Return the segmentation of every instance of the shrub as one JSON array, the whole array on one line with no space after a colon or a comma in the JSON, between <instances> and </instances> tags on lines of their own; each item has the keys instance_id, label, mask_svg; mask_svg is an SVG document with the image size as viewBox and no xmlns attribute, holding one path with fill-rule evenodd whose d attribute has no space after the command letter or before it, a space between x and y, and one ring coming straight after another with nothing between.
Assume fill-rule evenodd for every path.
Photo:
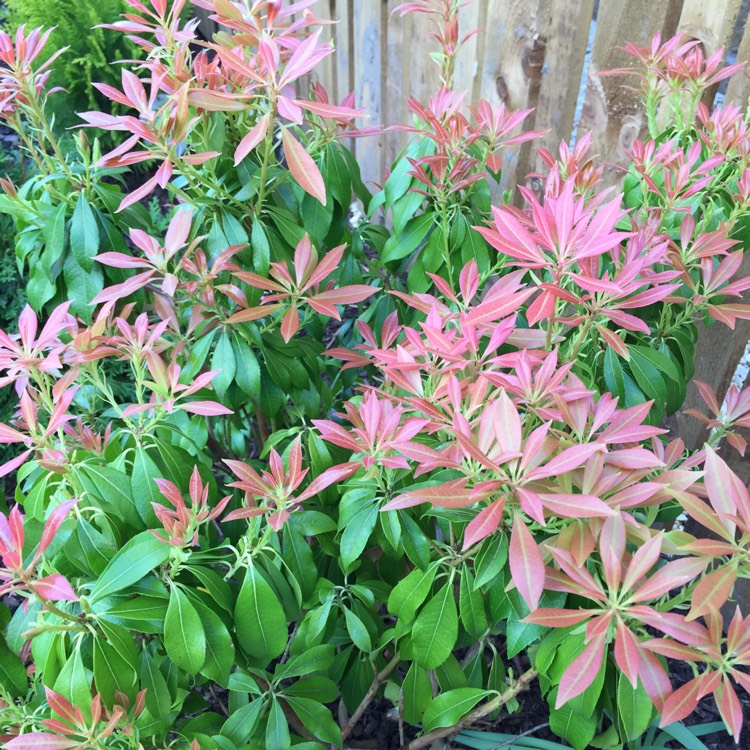
<instances>
[{"instance_id":1,"label":"shrub","mask_svg":"<svg viewBox=\"0 0 750 750\"><path fill-rule=\"evenodd\" d=\"M515 710L535 680L550 704L550 728L575 746L628 747L652 724L680 722L710 693L735 739L743 726L738 691L750 687L750 617L723 612L738 578L749 577L750 495L722 457L724 438L742 452L750 395L732 391L725 412L707 385L709 442L693 453L658 425L681 406L692 371L697 320L731 325L750 311L740 300L750 278L737 278L750 196L746 120L731 104L711 114L698 103L703 88L734 72L678 38L636 50L653 133L634 146L624 194L595 190L602 169L587 154L590 139L542 156L549 167L542 199L521 188L528 208L491 204L489 184L501 170L503 147L535 136L513 134L525 117L483 103L466 110L451 74L461 42L453 0L406 3L400 12L431 12L439 25L441 88L427 106L411 101L413 140L372 197L340 136L371 137L376 128L357 128L353 94L335 105L318 83L307 96L293 87L330 53L309 3L198 1L222 26L211 42L199 46L181 0L128 0L132 10L116 27L144 49L145 63L122 71L122 87L99 86L104 94L136 114L83 113L87 125L125 134L125 141L106 154L80 133L77 156L65 158L46 119L44 32L2 38L2 118L19 132L40 173L20 188L5 180L0 209L14 218L30 296L14 334L0 333L2 380L20 396L15 420L0 426L0 441L22 449L0 472L19 471L15 506L0 520L1 592L8 597L3 616L0 725L7 748L340 748L380 691L397 706L401 744L415 750L484 718ZM174 204L168 220L140 202L158 191ZM367 207L368 218L354 227L347 219L353 194ZM697 538L672 524L684 512L707 531ZM123 175L140 162L152 167L147 180L135 187ZM693 678L675 685L669 662L692 664Z\"/></svg>"},{"instance_id":2,"label":"shrub","mask_svg":"<svg viewBox=\"0 0 750 750\"><path fill-rule=\"evenodd\" d=\"M112 61L132 59L137 48L121 35L100 26L115 22L126 6L122 0L82 0L72 3L61 0L5 0L5 22L14 30L22 26L29 30L38 27L55 28L47 45L47 54L66 47L67 53L55 67L50 84L65 88L65 96L52 98L48 112L54 115L57 127L70 127L80 124L75 112L107 106L107 99L91 86L91 81L117 82L117 69L112 67Z\"/></svg>"}]
</instances>

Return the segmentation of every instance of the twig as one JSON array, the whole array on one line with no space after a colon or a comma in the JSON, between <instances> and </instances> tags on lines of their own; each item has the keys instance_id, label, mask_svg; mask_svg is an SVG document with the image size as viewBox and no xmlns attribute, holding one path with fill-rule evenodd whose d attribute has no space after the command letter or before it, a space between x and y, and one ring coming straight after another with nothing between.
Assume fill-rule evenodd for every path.
<instances>
[{"instance_id":1,"label":"twig","mask_svg":"<svg viewBox=\"0 0 750 750\"><path fill-rule=\"evenodd\" d=\"M437 740L452 734L471 725L485 716L504 705L529 686L532 681L538 676L538 671L534 667L519 677L507 690L473 710L456 725L436 729L408 744L403 750L422 750Z\"/></svg>"},{"instance_id":2,"label":"twig","mask_svg":"<svg viewBox=\"0 0 750 750\"><path fill-rule=\"evenodd\" d=\"M230 716L227 708L216 693L213 685L209 685L209 691L215 703L219 708L224 716Z\"/></svg>"},{"instance_id":3,"label":"twig","mask_svg":"<svg viewBox=\"0 0 750 750\"><path fill-rule=\"evenodd\" d=\"M528 736L533 734L540 730L549 726L548 722L545 722L515 736L511 739L491 747L490 750L498 750L501 748L512 745L520 738Z\"/></svg>"},{"instance_id":4,"label":"twig","mask_svg":"<svg viewBox=\"0 0 750 750\"><path fill-rule=\"evenodd\" d=\"M390 674L401 662L400 652L396 651L390 662L379 672L375 674L372 684L363 699L342 730L342 735L344 739L349 735L375 697L381 685Z\"/></svg>"}]
</instances>

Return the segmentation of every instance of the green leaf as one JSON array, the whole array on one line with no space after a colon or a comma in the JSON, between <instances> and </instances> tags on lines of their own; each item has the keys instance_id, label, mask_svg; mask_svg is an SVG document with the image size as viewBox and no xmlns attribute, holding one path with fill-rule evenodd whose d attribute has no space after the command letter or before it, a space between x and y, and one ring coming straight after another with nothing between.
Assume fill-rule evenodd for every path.
<instances>
[{"instance_id":1,"label":"green leaf","mask_svg":"<svg viewBox=\"0 0 750 750\"><path fill-rule=\"evenodd\" d=\"M90 598L92 604L116 592L124 589L138 581L166 560L169 555L170 547L157 539L151 532L142 532L131 539L111 560L93 587Z\"/></svg>"},{"instance_id":2,"label":"green leaf","mask_svg":"<svg viewBox=\"0 0 750 750\"><path fill-rule=\"evenodd\" d=\"M288 638L287 621L282 606L270 586L253 564L247 570L235 607L235 626L239 643L246 652L252 656L268 662L282 654L286 646Z\"/></svg>"},{"instance_id":3,"label":"green leaf","mask_svg":"<svg viewBox=\"0 0 750 750\"><path fill-rule=\"evenodd\" d=\"M107 466L86 465L82 467L80 477L85 490L101 500L106 504L104 508L111 507L114 512L130 524L142 527L143 523L136 509L131 492L131 484L127 474Z\"/></svg>"},{"instance_id":4,"label":"green leaf","mask_svg":"<svg viewBox=\"0 0 750 750\"><path fill-rule=\"evenodd\" d=\"M240 335L234 332L232 340L233 351L236 365L235 372L235 377L237 384L244 393L252 399L256 400L260 397L261 383L261 376L259 364L256 355Z\"/></svg>"},{"instance_id":5,"label":"green leaf","mask_svg":"<svg viewBox=\"0 0 750 750\"><path fill-rule=\"evenodd\" d=\"M623 401L625 393L625 384L623 376L623 370L617 354L611 347L607 347L605 351L604 362L604 377L607 388L613 395L618 397Z\"/></svg>"},{"instance_id":6,"label":"green leaf","mask_svg":"<svg viewBox=\"0 0 750 750\"><path fill-rule=\"evenodd\" d=\"M308 675L318 671L325 671L332 665L334 657L334 647L328 644L309 647L302 653L292 657L286 663L277 665L275 672L275 679L287 679L292 677Z\"/></svg>"},{"instance_id":7,"label":"green leaf","mask_svg":"<svg viewBox=\"0 0 750 750\"><path fill-rule=\"evenodd\" d=\"M423 714L432 700L432 687L428 672L413 661L404 679L402 688L404 698L403 702L404 720L409 724L414 725L421 722Z\"/></svg>"},{"instance_id":8,"label":"green leaf","mask_svg":"<svg viewBox=\"0 0 750 750\"><path fill-rule=\"evenodd\" d=\"M183 383L189 384L201 371L208 356L216 330L213 330L209 332L201 334L196 343L191 346L188 359L181 371L181 379Z\"/></svg>"},{"instance_id":9,"label":"green leaf","mask_svg":"<svg viewBox=\"0 0 750 750\"><path fill-rule=\"evenodd\" d=\"M79 638L56 680L53 689L77 707L81 708L85 716L90 716L92 698L90 680L84 667L81 655L81 641Z\"/></svg>"},{"instance_id":10,"label":"green leaf","mask_svg":"<svg viewBox=\"0 0 750 750\"><path fill-rule=\"evenodd\" d=\"M352 611L346 607L343 608L345 618L346 628L352 641L358 649L364 652L371 652L372 646L370 636L362 620Z\"/></svg>"},{"instance_id":11,"label":"green leaf","mask_svg":"<svg viewBox=\"0 0 750 750\"><path fill-rule=\"evenodd\" d=\"M164 471L156 464L142 445L138 445L135 452L131 480L131 486L132 496L139 513L146 524L151 527L159 525L151 503L165 504L165 499L159 491L154 479L163 478Z\"/></svg>"},{"instance_id":12,"label":"green leaf","mask_svg":"<svg viewBox=\"0 0 750 750\"><path fill-rule=\"evenodd\" d=\"M228 738L237 748L242 747L253 734L257 727L266 704L264 698L259 698L248 703L232 713L224 724L221 730L221 736Z\"/></svg>"},{"instance_id":13,"label":"green leaf","mask_svg":"<svg viewBox=\"0 0 750 750\"><path fill-rule=\"evenodd\" d=\"M448 582L424 607L416 618L412 635L412 645L415 661L426 669L434 669L447 659L456 643L458 631L458 620L452 582Z\"/></svg>"},{"instance_id":14,"label":"green leaf","mask_svg":"<svg viewBox=\"0 0 750 750\"><path fill-rule=\"evenodd\" d=\"M157 720L167 720L171 709L172 699L168 685L155 660L145 649L140 655L140 681L142 688L146 690L145 701L148 712Z\"/></svg>"},{"instance_id":15,"label":"green leaf","mask_svg":"<svg viewBox=\"0 0 750 750\"><path fill-rule=\"evenodd\" d=\"M281 705L278 700L272 699L266 727L266 733L265 735L267 748L277 748L280 750L285 750L291 746L288 724Z\"/></svg>"},{"instance_id":16,"label":"green leaf","mask_svg":"<svg viewBox=\"0 0 750 750\"><path fill-rule=\"evenodd\" d=\"M77 531L78 539L87 563L91 569L96 575L100 575L115 552L114 545L90 523L82 516L77 519Z\"/></svg>"},{"instance_id":17,"label":"green leaf","mask_svg":"<svg viewBox=\"0 0 750 750\"><path fill-rule=\"evenodd\" d=\"M631 359L629 363L629 368L639 388L651 399L655 401L654 407L658 408L665 404L667 395L665 383L658 369L651 364L651 362L636 351L631 351Z\"/></svg>"},{"instance_id":18,"label":"green leaf","mask_svg":"<svg viewBox=\"0 0 750 750\"><path fill-rule=\"evenodd\" d=\"M255 273L265 277L268 273L270 262L270 244L264 226L257 218L253 223L251 234L252 263Z\"/></svg>"},{"instance_id":19,"label":"green leaf","mask_svg":"<svg viewBox=\"0 0 750 750\"><path fill-rule=\"evenodd\" d=\"M398 235L393 235L387 240L381 256L381 262L387 263L405 258L417 249L428 233L435 225L435 215L431 210L407 222L403 232Z\"/></svg>"},{"instance_id":20,"label":"green leaf","mask_svg":"<svg viewBox=\"0 0 750 750\"><path fill-rule=\"evenodd\" d=\"M200 582L211 597L220 607L228 612L232 611L233 603L233 595L230 587L224 579L213 570L209 568L196 565L194 566L190 565L186 567Z\"/></svg>"},{"instance_id":21,"label":"green leaf","mask_svg":"<svg viewBox=\"0 0 750 750\"><path fill-rule=\"evenodd\" d=\"M172 585L164 626L164 643L168 656L176 666L191 675L196 675L206 661L206 635L200 618L194 607L178 586Z\"/></svg>"},{"instance_id":22,"label":"green leaf","mask_svg":"<svg viewBox=\"0 0 750 750\"><path fill-rule=\"evenodd\" d=\"M87 323L91 322L94 308L88 304L104 287L104 278L101 268L95 266L89 271L83 270L72 253L66 256L63 267L63 272L67 295L67 299L71 301L70 312L81 317Z\"/></svg>"},{"instance_id":23,"label":"green leaf","mask_svg":"<svg viewBox=\"0 0 750 750\"><path fill-rule=\"evenodd\" d=\"M586 750L594 736L597 725L597 718L584 716L565 705L559 709L555 709L550 705L550 728L554 733L568 741L575 750Z\"/></svg>"},{"instance_id":24,"label":"green leaf","mask_svg":"<svg viewBox=\"0 0 750 750\"><path fill-rule=\"evenodd\" d=\"M412 571L394 587L389 596L387 606L389 612L403 621L407 623L413 620L417 610L427 597L430 591L437 569L437 564L432 564L425 571L417 568Z\"/></svg>"},{"instance_id":25,"label":"green leaf","mask_svg":"<svg viewBox=\"0 0 750 750\"><path fill-rule=\"evenodd\" d=\"M331 142L327 147L325 155L324 174L333 196L340 205L348 210L351 203L352 191L351 180L347 166L339 151L340 146L335 142Z\"/></svg>"},{"instance_id":26,"label":"green leaf","mask_svg":"<svg viewBox=\"0 0 750 750\"><path fill-rule=\"evenodd\" d=\"M319 740L341 748L342 742L341 731L333 719L330 710L315 700L288 695L284 698L306 728Z\"/></svg>"},{"instance_id":27,"label":"green leaf","mask_svg":"<svg viewBox=\"0 0 750 750\"><path fill-rule=\"evenodd\" d=\"M73 257L83 271L90 274L94 268L94 256L98 253L99 243L99 231L95 216L84 194L80 192L72 217L70 231L70 246Z\"/></svg>"},{"instance_id":28,"label":"green leaf","mask_svg":"<svg viewBox=\"0 0 750 750\"><path fill-rule=\"evenodd\" d=\"M135 666L125 661L115 648L101 638L95 638L93 649L93 664L94 678L97 690L101 695L105 705L111 707L115 701L115 692L119 690L130 698L134 698L134 689L137 677Z\"/></svg>"},{"instance_id":29,"label":"green leaf","mask_svg":"<svg viewBox=\"0 0 750 750\"><path fill-rule=\"evenodd\" d=\"M443 693L433 700L424 712L423 721L423 727L426 732L442 727L454 726L485 697L490 695L489 691L475 688L461 688Z\"/></svg>"},{"instance_id":30,"label":"green leaf","mask_svg":"<svg viewBox=\"0 0 750 750\"><path fill-rule=\"evenodd\" d=\"M459 606L461 620L468 634L475 638L479 638L487 628L487 619L482 594L474 585L474 578L468 566L464 564L461 571Z\"/></svg>"},{"instance_id":31,"label":"green leaf","mask_svg":"<svg viewBox=\"0 0 750 750\"><path fill-rule=\"evenodd\" d=\"M67 207L66 203L62 202L54 209L48 217L45 223L42 231L45 247L42 264L47 272L51 271L53 266L61 257L65 247L65 226Z\"/></svg>"},{"instance_id":32,"label":"green leaf","mask_svg":"<svg viewBox=\"0 0 750 750\"><path fill-rule=\"evenodd\" d=\"M219 399L223 400L227 390L234 379L237 367L233 348L229 334L225 329L220 337L213 354L211 361L211 370L219 370L218 374L213 378L212 383L214 389Z\"/></svg>"},{"instance_id":33,"label":"green leaf","mask_svg":"<svg viewBox=\"0 0 750 750\"><path fill-rule=\"evenodd\" d=\"M621 671L617 678L617 714L622 734L629 740L636 740L644 733L650 724L653 712L653 704L639 680L636 688L633 688L626 676Z\"/></svg>"},{"instance_id":34,"label":"green leaf","mask_svg":"<svg viewBox=\"0 0 750 750\"><path fill-rule=\"evenodd\" d=\"M137 598L127 599L116 604L101 612L100 617L129 628L138 630L144 633L154 633L159 634L163 633L163 626L169 600L141 594Z\"/></svg>"},{"instance_id":35,"label":"green leaf","mask_svg":"<svg viewBox=\"0 0 750 750\"><path fill-rule=\"evenodd\" d=\"M285 688L285 694L303 698L310 698L322 703L328 703L333 701L339 696L340 692L336 683L328 677L318 676L306 677L297 681Z\"/></svg>"},{"instance_id":36,"label":"green leaf","mask_svg":"<svg viewBox=\"0 0 750 750\"><path fill-rule=\"evenodd\" d=\"M232 638L222 619L209 607L195 600L193 604L199 616L205 633L206 653L205 661L200 669L201 673L221 686L226 686L235 658L235 651Z\"/></svg>"},{"instance_id":37,"label":"green leaf","mask_svg":"<svg viewBox=\"0 0 750 750\"><path fill-rule=\"evenodd\" d=\"M456 220L456 225L463 223L463 227L465 234L460 244L461 260L464 265L471 260L476 260L480 274L484 274L489 269L490 261L489 249L487 243L478 231L471 226L472 223L465 215L461 214ZM456 253L456 248L454 245L451 250Z\"/></svg>"},{"instance_id":38,"label":"green leaf","mask_svg":"<svg viewBox=\"0 0 750 750\"><path fill-rule=\"evenodd\" d=\"M17 654L10 650L4 639L0 636L0 683L7 693L13 697L20 697L26 694L28 687L28 680L26 670L23 663Z\"/></svg>"},{"instance_id":39,"label":"green leaf","mask_svg":"<svg viewBox=\"0 0 750 750\"><path fill-rule=\"evenodd\" d=\"M475 566L476 578L474 582L474 588L479 589L494 579L499 573L507 562L508 556L508 542L506 536L495 534L484 541L480 550L475 560Z\"/></svg>"},{"instance_id":40,"label":"green leaf","mask_svg":"<svg viewBox=\"0 0 750 750\"><path fill-rule=\"evenodd\" d=\"M340 545L341 563L345 569L349 569L362 553L377 522L378 508L377 502L371 490L365 489L347 492L342 499L340 508L339 527L343 529Z\"/></svg>"}]
</instances>

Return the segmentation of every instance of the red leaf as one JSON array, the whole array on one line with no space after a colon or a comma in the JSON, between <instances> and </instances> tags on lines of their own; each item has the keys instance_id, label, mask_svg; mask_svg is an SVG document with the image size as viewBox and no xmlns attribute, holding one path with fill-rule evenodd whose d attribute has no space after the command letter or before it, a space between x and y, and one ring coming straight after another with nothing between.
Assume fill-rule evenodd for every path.
<instances>
[{"instance_id":1,"label":"red leaf","mask_svg":"<svg viewBox=\"0 0 750 750\"><path fill-rule=\"evenodd\" d=\"M519 515L517 513L514 518L509 550L509 561L512 580L531 611L536 610L544 588L545 574L545 568L540 551L531 533Z\"/></svg>"},{"instance_id":2,"label":"red leaf","mask_svg":"<svg viewBox=\"0 0 750 750\"><path fill-rule=\"evenodd\" d=\"M288 343L298 330L300 323L299 315L296 307L292 305L288 309L282 321L280 329L283 338L286 343Z\"/></svg>"},{"instance_id":3,"label":"red leaf","mask_svg":"<svg viewBox=\"0 0 750 750\"><path fill-rule=\"evenodd\" d=\"M229 324L243 322L247 322L260 319L269 315L282 308L280 304L272 304L270 305L260 306L248 308L241 310L228 318L225 323Z\"/></svg>"},{"instance_id":4,"label":"red leaf","mask_svg":"<svg viewBox=\"0 0 750 750\"><path fill-rule=\"evenodd\" d=\"M480 511L468 524L464 533L463 548L465 550L494 532L497 528L502 517L505 502L502 497Z\"/></svg>"},{"instance_id":5,"label":"red leaf","mask_svg":"<svg viewBox=\"0 0 750 750\"><path fill-rule=\"evenodd\" d=\"M697 706L699 701L704 693L703 690L704 679L708 673L703 674L691 680L673 692L666 700L662 711L662 715L660 723L662 727L681 720L688 716Z\"/></svg>"},{"instance_id":6,"label":"red leaf","mask_svg":"<svg viewBox=\"0 0 750 750\"><path fill-rule=\"evenodd\" d=\"M290 171L300 186L309 194L318 200L322 205L326 206L326 193L324 181L317 165L300 143L294 137L287 128L282 128L282 142L286 158Z\"/></svg>"}]
</instances>

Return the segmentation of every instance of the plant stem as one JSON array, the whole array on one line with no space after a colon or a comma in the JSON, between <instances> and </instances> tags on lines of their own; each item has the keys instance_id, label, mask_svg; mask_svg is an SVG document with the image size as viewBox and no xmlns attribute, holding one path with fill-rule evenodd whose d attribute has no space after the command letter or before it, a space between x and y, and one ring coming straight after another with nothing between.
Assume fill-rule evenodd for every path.
<instances>
[{"instance_id":1,"label":"plant stem","mask_svg":"<svg viewBox=\"0 0 750 750\"><path fill-rule=\"evenodd\" d=\"M471 725L504 705L528 687L538 675L537 668L531 668L522 675L505 691L473 710L457 724L450 727L439 728L416 739L407 745L403 750L422 750L437 740L447 736Z\"/></svg>"},{"instance_id":2,"label":"plant stem","mask_svg":"<svg viewBox=\"0 0 750 750\"><path fill-rule=\"evenodd\" d=\"M400 663L401 659L400 652L397 650L390 662L379 672L375 674L372 684L361 702L342 730L342 735L344 739L349 735L376 696L381 685L390 674Z\"/></svg>"}]
</instances>

